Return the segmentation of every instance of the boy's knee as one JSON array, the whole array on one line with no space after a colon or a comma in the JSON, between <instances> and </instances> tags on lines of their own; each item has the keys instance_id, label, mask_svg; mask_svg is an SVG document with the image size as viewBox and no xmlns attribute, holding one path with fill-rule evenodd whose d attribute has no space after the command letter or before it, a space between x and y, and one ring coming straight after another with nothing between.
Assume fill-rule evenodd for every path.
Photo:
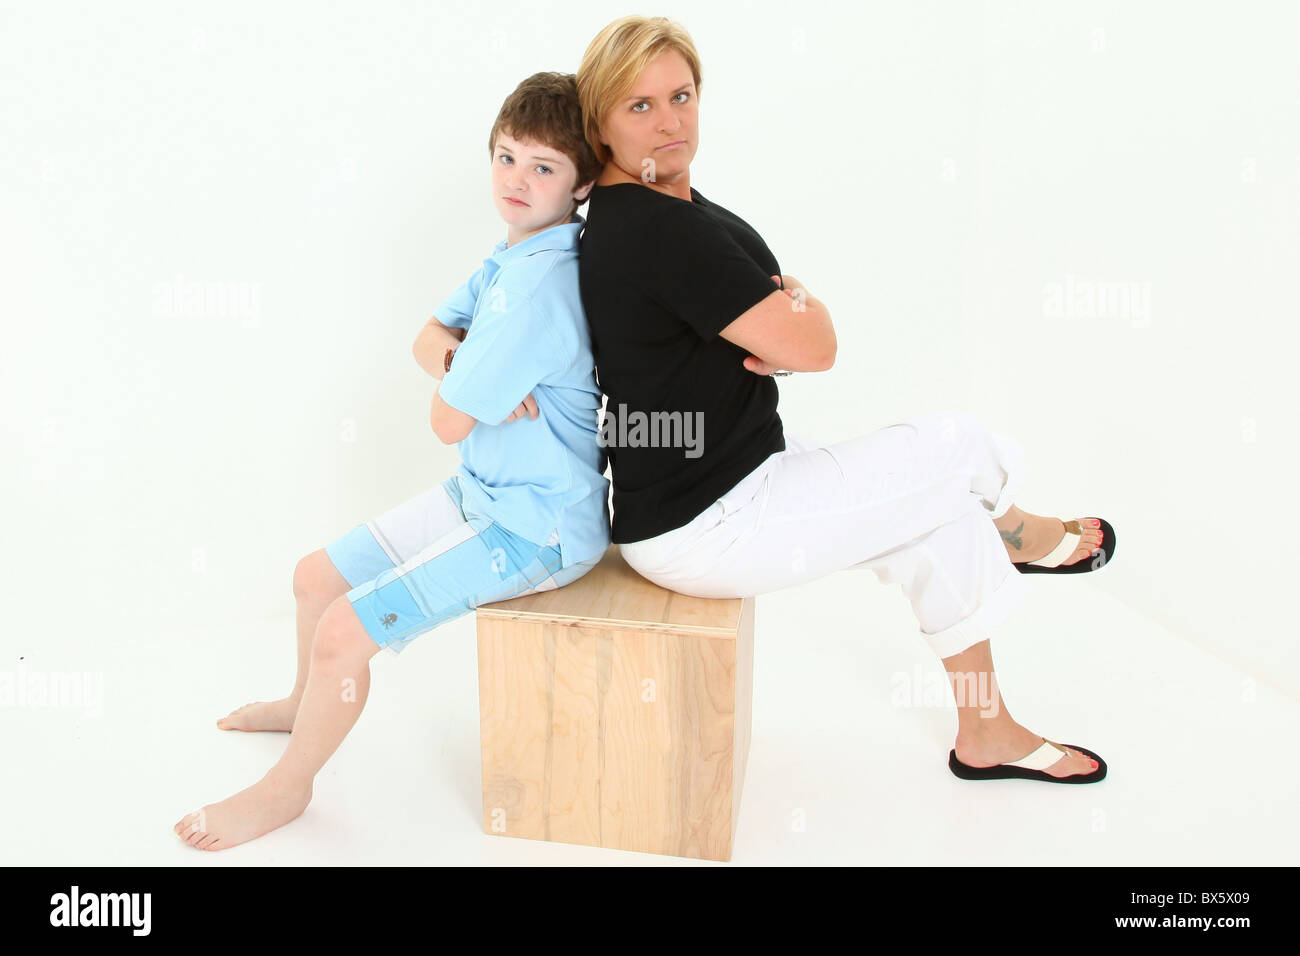
<instances>
[{"instance_id":1,"label":"boy's knee","mask_svg":"<svg viewBox=\"0 0 1300 956\"><path fill-rule=\"evenodd\" d=\"M328 593L328 573L338 574L323 548L301 558L296 564L293 575L292 586L294 597L298 600L310 600Z\"/></svg>"},{"instance_id":2,"label":"boy's knee","mask_svg":"<svg viewBox=\"0 0 1300 956\"><path fill-rule=\"evenodd\" d=\"M322 614L313 637L312 650L313 659L334 659L354 657L359 653L376 649L374 642L361 624L354 609L346 597L339 597L332 601Z\"/></svg>"}]
</instances>

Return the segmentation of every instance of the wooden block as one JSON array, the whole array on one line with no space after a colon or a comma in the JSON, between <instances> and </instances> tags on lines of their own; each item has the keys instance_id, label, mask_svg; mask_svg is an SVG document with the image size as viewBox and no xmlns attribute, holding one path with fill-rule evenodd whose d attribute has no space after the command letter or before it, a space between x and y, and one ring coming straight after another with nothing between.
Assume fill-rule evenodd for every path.
<instances>
[{"instance_id":1,"label":"wooden block","mask_svg":"<svg viewBox=\"0 0 1300 956\"><path fill-rule=\"evenodd\" d=\"M752 691L754 599L705 600L664 590L635 573L612 544L599 565L571 585L477 608L484 830L492 834L724 861L730 860L749 746Z\"/></svg>"}]
</instances>

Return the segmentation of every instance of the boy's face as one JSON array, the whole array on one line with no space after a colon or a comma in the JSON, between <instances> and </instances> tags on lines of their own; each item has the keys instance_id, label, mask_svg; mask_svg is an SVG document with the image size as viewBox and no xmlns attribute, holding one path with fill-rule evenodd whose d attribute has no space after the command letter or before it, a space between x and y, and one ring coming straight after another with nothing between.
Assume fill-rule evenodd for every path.
<instances>
[{"instance_id":1,"label":"boy's face","mask_svg":"<svg viewBox=\"0 0 1300 956\"><path fill-rule=\"evenodd\" d=\"M508 225L508 244L511 245L543 230L569 221L575 202L583 201L590 190L590 183L578 188L576 167L562 152L544 144L526 140L516 140L502 132L498 136L492 158L491 185L494 203L500 216Z\"/></svg>"}]
</instances>

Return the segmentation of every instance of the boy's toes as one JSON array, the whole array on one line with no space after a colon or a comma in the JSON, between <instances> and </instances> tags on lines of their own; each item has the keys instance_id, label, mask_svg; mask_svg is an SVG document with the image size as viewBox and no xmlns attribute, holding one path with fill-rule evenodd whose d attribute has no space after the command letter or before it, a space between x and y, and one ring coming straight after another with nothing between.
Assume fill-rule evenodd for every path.
<instances>
[{"instance_id":1,"label":"boy's toes","mask_svg":"<svg viewBox=\"0 0 1300 956\"><path fill-rule=\"evenodd\" d=\"M247 703L216 721L217 728L225 730L258 731L291 731L297 710L297 700L291 697L273 701L259 701Z\"/></svg>"},{"instance_id":2,"label":"boy's toes","mask_svg":"<svg viewBox=\"0 0 1300 956\"><path fill-rule=\"evenodd\" d=\"M188 844L192 845L206 835L198 826L200 818L200 812L193 812L185 816L174 826L174 830L181 839Z\"/></svg>"},{"instance_id":3,"label":"boy's toes","mask_svg":"<svg viewBox=\"0 0 1300 956\"><path fill-rule=\"evenodd\" d=\"M222 718L218 719L218 726L237 722L236 718L253 707L256 702L250 702L237 708Z\"/></svg>"}]
</instances>

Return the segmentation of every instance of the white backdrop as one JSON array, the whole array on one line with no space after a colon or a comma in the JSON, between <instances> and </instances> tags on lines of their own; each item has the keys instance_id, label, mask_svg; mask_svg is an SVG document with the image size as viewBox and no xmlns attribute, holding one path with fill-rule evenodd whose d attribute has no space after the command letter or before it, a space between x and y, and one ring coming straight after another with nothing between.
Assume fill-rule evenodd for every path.
<instances>
[{"instance_id":1,"label":"white backdrop","mask_svg":"<svg viewBox=\"0 0 1300 956\"><path fill-rule=\"evenodd\" d=\"M1101 514L1116 526L1119 553L1095 586L1257 677L1299 695L1289 504L1295 473L1297 265L1300 261L1300 68L1295 53L1300 14L1292 3L805 3L674 5L650 11L682 21L702 54L701 141L691 183L759 228L782 264L830 307L841 345L833 371L781 380L786 428L835 441L929 409L963 407L1025 445L1030 473L1023 508L1064 517ZM410 356L416 330L504 233L488 198L487 134L503 97L535 70L575 70L590 37L622 11L603 3L223 3L0 4L0 260L3 288L4 501L5 662L101 622L175 631L291 613L291 573L297 558L453 471L457 457L427 426L431 382Z\"/></svg>"}]
</instances>

